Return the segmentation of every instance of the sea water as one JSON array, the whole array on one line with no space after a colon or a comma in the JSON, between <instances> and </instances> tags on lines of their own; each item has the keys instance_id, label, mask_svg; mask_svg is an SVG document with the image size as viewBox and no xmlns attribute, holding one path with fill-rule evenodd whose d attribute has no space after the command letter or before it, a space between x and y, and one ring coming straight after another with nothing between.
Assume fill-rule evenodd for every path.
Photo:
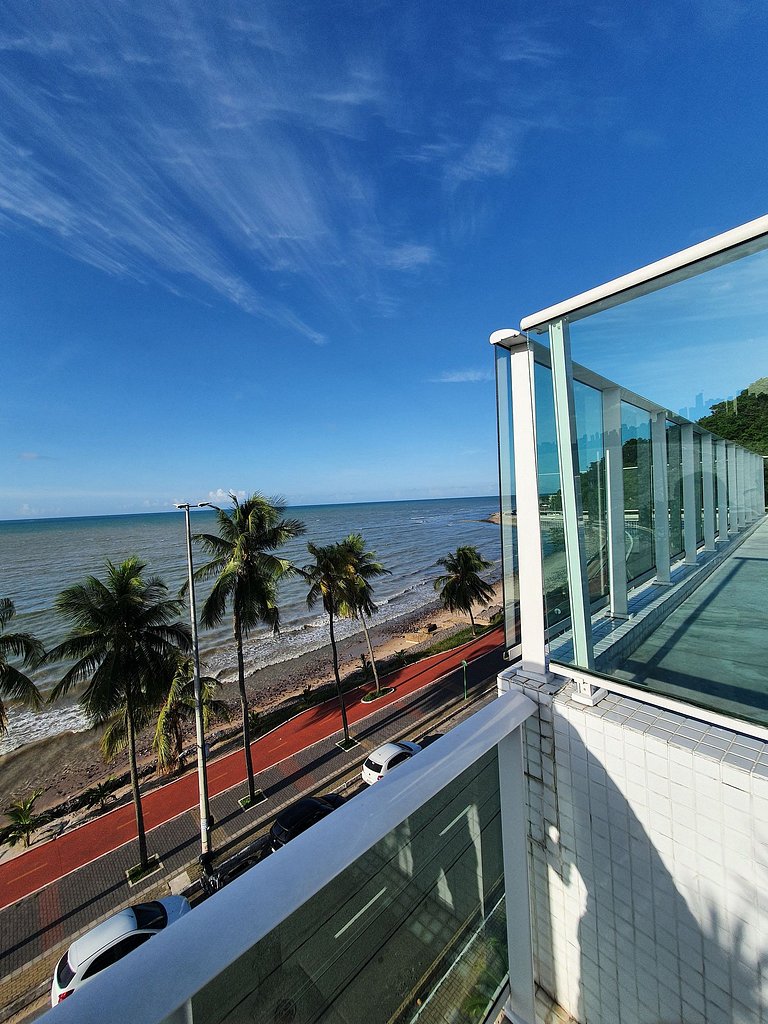
<instances>
[{"instance_id":1,"label":"sea water","mask_svg":"<svg viewBox=\"0 0 768 1024\"><path fill-rule=\"evenodd\" d=\"M70 624L55 611L55 599L61 591L90 575L103 576L106 559L118 563L135 554L147 565L147 573L162 577L173 596L187 579L185 525L183 512L0 522L0 597L10 597L17 611L7 630L33 632L49 649L62 640ZM500 535L498 526L484 520L498 510L498 497L481 497L289 507L284 515L304 522L307 534L288 543L279 553L301 567L311 561L306 545L308 540L320 546L335 543L351 532L362 533L367 547L391 573L372 580L378 612L373 622L380 623L418 609L435 599L434 580L442 571L436 562L460 545L475 545L487 560L500 565ZM264 666L293 658L328 643L328 623L320 604L310 610L306 603L307 586L298 576L284 580L279 590L280 634L276 637L263 627L252 629L245 643L246 671L251 672ZM38 713L10 706L8 734L0 739L0 755L21 745L60 732L88 727L74 696ZM236 665L229 614L218 628L199 633L203 672L225 678L234 677ZM43 693L49 693L62 674L62 666L49 665L31 673ZM210 509L191 512L192 533L216 533L216 516ZM212 584L202 583L195 588L199 610ZM337 633L341 637L357 630L357 623L341 621ZM193 544L195 569L205 563L205 551Z\"/></svg>"}]
</instances>

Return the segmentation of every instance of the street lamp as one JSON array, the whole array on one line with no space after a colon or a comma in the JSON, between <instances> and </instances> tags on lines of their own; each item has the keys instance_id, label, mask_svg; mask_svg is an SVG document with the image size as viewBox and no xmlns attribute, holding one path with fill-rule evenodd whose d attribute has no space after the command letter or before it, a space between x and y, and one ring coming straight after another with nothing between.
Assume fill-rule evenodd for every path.
<instances>
[{"instance_id":1,"label":"street lamp","mask_svg":"<svg viewBox=\"0 0 768 1024\"><path fill-rule=\"evenodd\" d=\"M467 699L467 664L468 664L466 660L462 660L461 664L463 668L463 678L464 698L465 702Z\"/></svg>"},{"instance_id":2,"label":"street lamp","mask_svg":"<svg viewBox=\"0 0 768 1024\"><path fill-rule=\"evenodd\" d=\"M207 859L210 857L209 806L202 708L198 638L192 554L190 508L202 506L188 503L177 503L175 507L184 510L185 514L190 613L193 647L194 699L200 815L201 842L202 856Z\"/></svg>"}]
</instances>

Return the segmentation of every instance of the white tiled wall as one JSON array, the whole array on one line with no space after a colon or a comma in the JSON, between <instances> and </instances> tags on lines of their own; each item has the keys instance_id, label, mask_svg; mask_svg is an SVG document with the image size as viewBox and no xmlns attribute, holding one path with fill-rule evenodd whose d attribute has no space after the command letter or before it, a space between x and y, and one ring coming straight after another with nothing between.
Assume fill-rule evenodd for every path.
<instances>
[{"instance_id":1,"label":"white tiled wall","mask_svg":"<svg viewBox=\"0 0 768 1024\"><path fill-rule=\"evenodd\" d=\"M527 723L526 753L529 784L535 969L538 982L575 1018L585 1024L637 1024L643 1022L714 1024L768 1021L768 751L764 743L734 731L710 726L639 701L611 695L593 709L571 702L567 689L556 695L551 687L523 687L540 704L540 714Z\"/></svg>"}]
</instances>

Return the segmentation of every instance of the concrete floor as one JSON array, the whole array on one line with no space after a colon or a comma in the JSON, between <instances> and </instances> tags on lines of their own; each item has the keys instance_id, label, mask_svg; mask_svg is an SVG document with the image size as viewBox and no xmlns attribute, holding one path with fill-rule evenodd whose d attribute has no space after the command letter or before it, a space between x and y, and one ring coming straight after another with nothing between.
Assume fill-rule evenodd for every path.
<instances>
[{"instance_id":1,"label":"concrete floor","mask_svg":"<svg viewBox=\"0 0 768 1024\"><path fill-rule=\"evenodd\" d=\"M666 620L612 675L648 689L722 712L768 725L768 524L767 520L685 601Z\"/></svg>"}]
</instances>

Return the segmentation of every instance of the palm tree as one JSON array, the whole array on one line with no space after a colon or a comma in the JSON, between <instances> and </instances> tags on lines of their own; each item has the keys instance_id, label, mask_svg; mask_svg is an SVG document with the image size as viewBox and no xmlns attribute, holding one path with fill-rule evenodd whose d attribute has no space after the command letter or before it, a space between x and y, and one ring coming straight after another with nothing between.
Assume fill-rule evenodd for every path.
<instances>
[{"instance_id":1,"label":"palm tree","mask_svg":"<svg viewBox=\"0 0 768 1024\"><path fill-rule=\"evenodd\" d=\"M66 693L78 682L88 681L78 701L93 724L102 724L122 710L125 716L131 783L136 815L140 868L146 868L148 861L138 774L135 738L137 725L146 721L149 709L157 706L158 687L167 679L167 667L177 651L188 651L191 646L190 628L172 619L182 610L180 599L168 599L166 584L158 577L144 578L145 564L133 556L119 565L106 561L106 581L89 575L85 581L64 590L57 599L56 609L73 623L69 635L45 657L49 661L64 659L75 661L52 692L51 701Z\"/></svg>"},{"instance_id":2,"label":"palm tree","mask_svg":"<svg viewBox=\"0 0 768 1024\"><path fill-rule=\"evenodd\" d=\"M380 696L381 692L380 682L366 619L377 611L377 606L374 604L370 579L391 572L376 560L375 552L365 550L365 542L361 534L349 534L342 543L346 547L350 560L352 574L339 609L341 615L360 619L366 640L376 685L376 697Z\"/></svg>"},{"instance_id":3,"label":"palm tree","mask_svg":"<svg viewBox=\"0 0 768 1024\"><path fill-rule=\"evenodd\" d=\"M267 498L256 492L241 502L231 492L232 508L229 512L216 507L219 535L201 534L194 537L213 558L196 572L195 579L216 578L213 588L202 609L201 622L207 629L218 625L224 617L228 603L232 608L233 634L237 653L238 679L242 716L242 728L249 803L256 801L250 745L250 730L243 655L243 639L258 622L269 626L276 634L279 630L279 612L277 604L278 581L295 570L290 562L273 554L288 541L305 533L304 524L294 519L284 519L285 504L281 498Z\"/></svg>"},{"instance_id":4,"label":"palm tree","mask_svg":"<svg viewBox=\"0 0 768 1024\"><path fill-rule=\"evenodd\" d=\"M155 730L152 742L157 758L158 771L167 775L179 768L184 742L184 726L195 714L193 659L179 651L153 694L148 693L146 701L134 716L134 724L139 731L155 720ZM127 747L128 741L128 727L126 709L124 705L109 718L101 742L101 751L108 760ZM229 711L226 702L216 699L215 693L220 684L214 677L201 677L201 703L203 715L203 729L207 729L212 719L229 720Z\"/></svg>"},{"instance_id":5,"label":"palm tree","mask_svg":"<svg viewBox=\"0 0 768 1024\"><path fill-rule=\"evenodd\" d=\"M20 701L34 709L38 709L42 706L43 700L34 682L17 668L8 663L7 658L9 654L22 657L24 666L33 665L41 659L44 653L42 643L28 632L4 633L5 628L15 614L14 602L8 598L2 598L0 602L0 698ZM0 699L0 735L7 732L7 712L2 699Z\"/></svg>"},{"instance_id":6,"label":"palm tree","mask_svg":"<svg viewBox=\"0 0 768 1024\"><path fill-rule=\"evenodd\" d=\"M48 813L34 814L34 805L43 791L38 789L25 798L14 801L4 812L11 824L3 828L0 834L3 843L13 846L21 842L25 848L29 847L32 833L46 823L50 817Z\"/></svg>"},{"instance_id":7,"label":"palm tree","mask_svg":"<svg viewBox=\"0 0 768 1024\"><path fill-rule=\"evenodd\" d=\"M467 545L458 548L436 563L447 570L446 574L439 576L434 583L434 589L440 591L440 599L444 607L452 611L467 612L470 617L473 637L475 634L475 625L472 609L474 604L488 605L493 595L493 587L479 576L479 572L489 569L493 563L487 561L481 556L476 547Z\"/></svg>"},{"instance_id":8,"label":"palm tree","mask_svg":"<svg viewBox=\"0 0 768 1024\"><path fill-rule=\"evenodd\" d=\"M322 600L323 608L328 614L333 667L342 718L345 745L351 744L345 705L341 685L334 627L334 620L348 604L348 600L354 577L354 564L352 554L344 542L323 546L317 546L310 542L307 546L309 552L315 559L314 563L305 566L301 572L309 587L306 604L312 609L318 600Z\"/></svg>"}]
</instances>

